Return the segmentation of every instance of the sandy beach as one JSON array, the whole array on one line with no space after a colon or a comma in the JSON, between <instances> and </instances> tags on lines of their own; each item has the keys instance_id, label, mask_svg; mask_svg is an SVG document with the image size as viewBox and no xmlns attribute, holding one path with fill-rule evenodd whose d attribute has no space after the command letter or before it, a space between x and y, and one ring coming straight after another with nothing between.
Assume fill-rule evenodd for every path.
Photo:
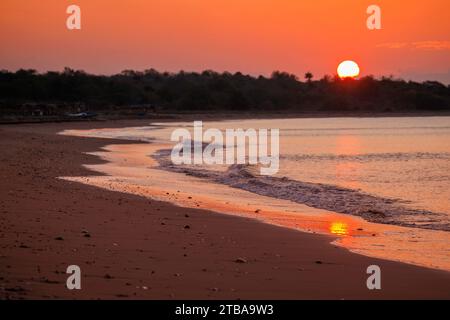
<instances>
[{"instance_id":1,"label":"sandy beach","mask_svg":"<svg viewBox=\"0 0 450 320\"><path fill-rule=\"evenodd\" d=\"M148 121L111 121L49 124L10 125L0 127L1 160L0 173L3 182L0 186L0 299L294 299L450 299L450 273L358 255L331 244L333 237L306 233L265 224L252 219L225 215L203 209L181 208L168 203L63 180L58 177L99 175L86 169L82 165L100 163L99 158L84 153L99 151L104 145L129 143L125 141L57 135L63 130L147 125ZM73 264L81 266L82 275L82 290L69 291L66 287L66 267ZM366 267L375 264L382 268L382 290L369 291L366 286Z\"/></svg>"}]
</instances>

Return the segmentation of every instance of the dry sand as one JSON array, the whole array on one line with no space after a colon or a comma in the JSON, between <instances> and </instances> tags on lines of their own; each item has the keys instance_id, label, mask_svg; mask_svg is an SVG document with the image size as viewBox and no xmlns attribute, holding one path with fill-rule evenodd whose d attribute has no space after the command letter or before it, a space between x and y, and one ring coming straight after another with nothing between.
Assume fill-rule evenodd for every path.
<instances>
[{"instance_id":1,"label":"dry sand","mask_svg":"<svg viewBox=\"0 0 450 320\"><path fill-rule=\"evenodd\" d=\"M205 210L181 208L170 204L57 179L62 176L99 175L84 168L82 164L100 163L98 158L82 153L95 151L107 144L124 142L99 139L62 136L55 134L64 129L143 125L135 121L102 122L56 124L12 125L0 127L0 176L0 299L239 299L388 299L437 298L450 299L450 273L361 256L331 245L333 238L276 227L249 219L219 214ZM67 265L80 265L82 273L82 290L69 291L65 286ZM369 291L366 286L366 268L373 264L380 265L382 272L382 290Z\"/></svg>"}]
</instances>

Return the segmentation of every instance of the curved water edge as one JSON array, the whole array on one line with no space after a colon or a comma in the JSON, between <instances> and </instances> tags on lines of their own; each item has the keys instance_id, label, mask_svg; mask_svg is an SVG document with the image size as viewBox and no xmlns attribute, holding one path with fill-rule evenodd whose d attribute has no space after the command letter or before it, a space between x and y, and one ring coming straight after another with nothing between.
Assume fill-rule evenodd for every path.
<instances>
[{"instance_id":1,"label":"curved water edge","mask_svg":"<svg viewBox=\"0 0 450 320\"><path fill-rule=\"evenodd\" d=\"M115 191L140 195L186 207L198 208L257 219L263 222L302 231L333 235L334 243L358 254L450 271L450 244L449 221L448 190L450 155L450 117L420 119L289 119L273 124L275 120L223 121L206 123L211 127L221 128L281 126L285 147L280 156L284 171L277 176L260 177L256 167L241 166L223 167L199 167L191 166L170 168L167 151L174 146L169 140L173 128L192 128L192 123L163 123L140 127L82 130L69 130L61 134L87 137L116 138L149 143L111 145L105 146L103 151L92 153L108 162L100 165L87 165L90 170L101 172L103 176L75 177L61 177L67 180L79 182ZM352 132L340 133L334 137L317 135L313 131L335 126L343 128L356 127ZM368 136L366 129L358 134L358 129L368 126L388 126L392 132L387 144L381 129ZM404 128L393 127L394 123L407 129L434 126L439 127L439 134L430 136L421 131L405 134ZM292 141L292 130L284 134L289 128L308 127L296 133Z\"/></svg>"}]
</instances>

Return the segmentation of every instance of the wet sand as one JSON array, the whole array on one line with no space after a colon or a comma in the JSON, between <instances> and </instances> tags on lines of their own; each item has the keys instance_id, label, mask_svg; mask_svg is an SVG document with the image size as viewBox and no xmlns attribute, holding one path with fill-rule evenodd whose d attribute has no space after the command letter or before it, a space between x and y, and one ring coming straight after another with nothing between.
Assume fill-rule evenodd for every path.
<instances>
[{"instance_id":1,"label":"wet sand","mask_svg":"<svg viewBox=\"0 0 450 320\"><path fill-rule=\"evenodd\" d=\"M144 125L149 121L99 122L55 124L14 125L0 127L0 173L2 181L0 188L0 299L199 299L390 299L439 298L450 299L450 273L357 255L331 244L332 237L305 233L265 224L251 219L225 215L201 209L183 208L145 198L62 180L56 177L97 175L81 165L100 163L98 158L83 152L96 152L104 145L130 142L56 135L60 130ZM67 265L80 265L82 273L82 290L68 291L65 286ZM369 291L366 286L366 268L373 264L380 265L382 272L382 290Z\"/></svg>"}]
</instances>

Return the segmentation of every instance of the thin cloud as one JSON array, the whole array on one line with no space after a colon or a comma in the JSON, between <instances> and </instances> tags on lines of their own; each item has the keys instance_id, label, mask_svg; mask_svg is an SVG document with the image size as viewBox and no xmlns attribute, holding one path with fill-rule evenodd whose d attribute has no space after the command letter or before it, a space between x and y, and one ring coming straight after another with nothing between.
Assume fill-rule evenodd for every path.
<instances>
[{"instance_id":1,"label":"thin cloud","mask_svg":"<svg viewBox=\"0 0 450 320\"><path fill-rule=\"evenodd\" d=\"M379 44L375 47L382 48L395 49L399 49L404 48L408 46L408 43L406 42L391 42L389 43L385 43Z\"/></svg>"},{"instance_id":2,"label":"thin cloud","mask_svg":"<svg viewBox=\"0 0 450 320\"><path fill-rule=\"evenodd\" d=\"M422 41L420 42L416 42L412 43L415 49L424 50L450 50L450 41Z\"/></svg>"},{"instance_id":3,"label":"thin cloud","mask_svg":"<svg viewBox=\"0 0 450 320\"><path fill-rule=\"evenodd\" d=\"M393 42L383 43L376 45L377 48L400 49L405 49L422 50L435 51L450 50L450 41L419 41L417 42Z\"/></svg>"}]
</instances>

